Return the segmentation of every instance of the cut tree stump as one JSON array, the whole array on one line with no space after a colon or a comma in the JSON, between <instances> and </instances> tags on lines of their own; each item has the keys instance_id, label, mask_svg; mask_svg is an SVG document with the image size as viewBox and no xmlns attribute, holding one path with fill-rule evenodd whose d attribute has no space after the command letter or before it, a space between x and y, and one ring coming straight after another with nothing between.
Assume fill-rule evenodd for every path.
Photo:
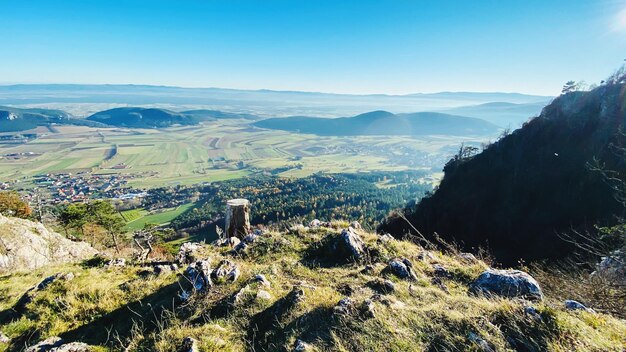
<instances>
[{"instance_id":1,"label":"cut tree stump","mask_svg":"<svg viewBox=\"0 0 626 352\"><path fill-rule=\"evenodd\" d=\"M227 201L226 218L226 238L235 237L242 239L246 236L251 233L250 218L250 202L246 199L233 199Z\"/></svg>"}]
</instances>

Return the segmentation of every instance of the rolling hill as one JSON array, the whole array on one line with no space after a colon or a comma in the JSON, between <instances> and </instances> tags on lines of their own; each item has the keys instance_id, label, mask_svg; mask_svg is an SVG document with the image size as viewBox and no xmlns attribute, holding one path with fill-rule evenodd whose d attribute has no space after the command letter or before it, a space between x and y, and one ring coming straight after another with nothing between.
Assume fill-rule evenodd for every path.
<instances>
[{"instance_id":1,"label":"rolling hill","mask_svg":"<svg viewBox=\"0 0 626 352\"><path fill-rule=\"evenodd\" d=\"M416 206L408 206L404 212L412 227L400 216L391 216L378 230L391 233L414 233L413 226L432 239L435 232L446 240L458 242L465 247L488 246L499 261L514 264L518 259L531 260L547 258L560 258L571 253L572 245L562 240L558 234L574 230L594 232L594 225L611 225L624 210L601 174L588 166L598 160L608 170L624 172L626 168L624 159L619 152L626 144L626 136L622 131L626 121L626 102L623 95L625 84L604 85L589 92L573 92L557 98L542 111L541 115L487 148L478 155L453 159L444 168L445 175L437 190L432 196L425 198Z\"/></svg>"},{"instance_id":2,"label":"rolling hill","mask_svg":"<svg viewBox=\"0 0 626 352\"><path fill-rule=\"evenodd\" d=\"M74 118L64 111L51 109L27 108L20 108L0 106L0 132L16 132L29 130L40 126L44 126L52 124L69 124L95 126L99 123Z\"/></svg>"},{"instance_id":3,"label":"rolling hill","mask_svg":"<svg viewBox=\"0 0 626 352\"><path fill-rule=\"evenodd\" d=\"M385 111L373 111L352 117L338 118L333 119L313 117L296 116L284 118L274 118L262 120L253 124L257 127L331 136L370 135L432 135L436 134L457 135L485 135L497 133L498 127L484 120L440 113L424 112L401 114L395 114Z\"/></svg>"},{"instance_id":4,"label":"rolling hill","mask_svg":"<svg viewBox=\"0 0 626 352\"><path fill-rule=\"evenodd\" d=\"M107 125L121 127L144 128L158 128L169 127L173 125L194 125L199 123L203 118L191 115L189 115L163 109L153 108L129 107L111 109L99 112L88 117L87 120L99 122Z\"/></svg>"}]
</instances>

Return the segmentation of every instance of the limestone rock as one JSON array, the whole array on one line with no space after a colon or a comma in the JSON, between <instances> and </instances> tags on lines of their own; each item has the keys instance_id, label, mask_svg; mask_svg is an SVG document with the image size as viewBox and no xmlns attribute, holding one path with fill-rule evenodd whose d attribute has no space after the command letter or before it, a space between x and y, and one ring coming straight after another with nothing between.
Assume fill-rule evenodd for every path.
<instances>
[{"instance_id":1,"label":"limestone rock","mask_svg":"<svg viewBox=\"0 0 626 352\"><path fill-rule=\"evenodd\" d=\"M168 265L158 265L154 266L153 270L154 274L158 276L159 275L167 274L178 270L178 266L175 264L170 264Z\"/></svg>"},{"instance_id":2,"label":"limestone rock","mask_svg":"<svg viewBox=\"0 0 626 352\"><path fill-rule=\"evenodd\" d=\"M348 228L343 230L340 236L335 243L333 248L338 257L348 260L359 260L365 258L365 244L359 235L352 228Z\"/></svg>"},{"instance_id":3,"label":"limestone rock","mask_svg":"<svg viewBox=\"0 0 626 352\"><path fill-rule=\"evenodd\" d=\"M403 279L417 279L416 275L412 268L412 263L406 258L401 260L396 258L389 262L389 268L392 273L399 277Z\"/></svg>"},{"instance_id":4,"label":"limestone rock","mask_svg":"<svg viewBox=\"0 0 626 352\"><path fill-rule=\"evenodd\" d=\"M591 313L595 313L595 311L594 310L587 307L583 304L577 301L573 300L565 300L564 303L566 309L569 310L583 310Z\"/></svg>"},{"instance_id":5,"label":"limestone rock","mask_svg":"<svg viewBox=\"0 0 626 352\"><path fill-rule=\"evenodd\" d=\"M387 233L384 234L379 236L378 238L378 242L385 244L391 242L392 242L396 239L394 237Z\"/></svg>"},{"instance_id":6,"label":"limestone rock","mask_svg":"<svg viewBox=\"0 0 626 352\"><path fill-rule=\"evenodd\" d=\"M54 336L41 341L34 345L29 347L24 351L27 352L44 352L52 350L52 349L60 346L63 344L63 340L60 337Z\"/></svg>"},{"instance_id":7,"label":"limestone rock","mask_svg":"<svg viewBox=\"0 0 626 352\"><path fill-rule=\"evenodd\" d=\"M43 224L28 220L4 216L0 214L0 233L2 237L0 244L0 273L18 270L30 270L41 267L54 264L74 262L94 257L98 252L85 242L73 242L59 234L48 229Z\"/></svg>"},{"instance_id":8,"label":"limestone rock","mask_svg":"<svg viewBox=\"0 0 626 352\"><path fill-rule=\"evenodd\" d=\"M271 295L268 291L263 290L259 290L257 293L256 297L257 299L266 300L271 300L272 296Z\"/></svg>"},{"instance_id":9,"label":"limestone rock","mask_svg":"<svg viewBox=\"0 0 626 352\"><path fill-rule=\"evenodd\" d=\"M187 336L183 340L181 346L178 350L178 352L198 352L199 350L197 340L192 337Z\"/></svg>"},{"instance_id":10,"label":"limestone rock","mask_svg":"<svg viewBox=\"0 0 626 352\"><path fill-rule=\"evenodd\" d=\"M0 332L0 344L7 344L11 341L10 340L4 333Z\"/></svg>"},{"instance_id":11,"label":"limestone rock","mask_svg":"<svg viewBox=\"0 0 626 352\"><path fill-rule=\"evenodd\" d=\"M592 274L592 276L599 277L608 281L615 285L626 286L626 253L618 250L602 258L596 269Z\"/></svg>"},{"instance_id":12,"label":"limestone rock","mask_svg":"<svg viewBox=\"0 0 626 352\"><path fill-rule=\"evenodd\" d=\"M240 277L240 271L237 265L233 262L229 260L222 260L217 267L211 274L211 277L216 280L220 281L224 280L235 281Z\"/></svg>"},{"instance_id":13,"label":"limestone rock","mask_svg":"<svg viewBox=\"0 0 626 352\"><path fill-rule=\"evenodd\" d=\"M85 343L81 342L70 342L72 343L62 344L61 346L50 349L50 352L89 352L93 350L91 346Z\"/></svg>"},{"instance_id":14,"label":"limestone rock","mask_svg":"<svg viewBox=\"0 0 626 352\"><path fill-rule=\"evenodd\" d=\"M519 297L534 300L543 300L543 294L538 282L531 276L523 271L515 270L506 270L488 269L481 274L470 286L470 290L475 293L493 294L510 298Z\"/></svg>"},{"instance_id":15,"label":"limestone rock","mask_svg":"<svg viewBox=\"0 0 626 352\"><path fill-rule=\"evenodd\" d=\"M211 275L210 262L207 260L200 260L190 265L185 271L184 275L187 280L192 284L193 288L197 291L205 291L212 286Z\"/></svg>"},{"instance_id":16,"label":"limestone rock","mask_svg":"<svg viewBox=\"0 0 626 352\"><path fill-rule=\"evenodd\" d=\"M344 297L346 298L341 299L338 303L333 309L333 310L335 314L344 315L352 314L355 308L355 305L352 299L348 297Z\"/></svg>"},{"instance_id":17,"label":"limestone rock","mask_svg":"<svg viewBox=\"0 0 626 352\"><path fill-rule=\"evenodd\" d=\"M113 267L122 267L126 266L126 260L123 258L117 258L110 260L106 265L106 266Z\"/></svg>"},{"instance_id":18,"label":"limestone rock","mask_svg":"<svg viewBox=\"0 0 626 352\"><path fill-rule=\"evenodd\" d=\"M311 351L312 349L310 345L299 339L297 339L293 349L294 352L302 352Z\"/></svg>"},{"instance_id":19,"label":"limestone rock","mask_svg":"<svg viewBox=\"0 0 626 352\"><path fill-rule=\"evenodd\" d=\"M196 261L199 258L196 258L197 252L201 247L201 244L196 242L187 242L182 244L177 255L176 259L178 263L182 265L186 264L190 264Z\"/></svg>"},{"instance_id":20,"label":"limestone rock","mask_svg":"<svg viewBox=\"0 0 626 352\"><path fill-rule=\"evenodd\" d=\"M260 283L262 285L267 287L271 287L271 284L263 274L257 274L253 279L253 281Z\"/></svg>"}]
</instances>

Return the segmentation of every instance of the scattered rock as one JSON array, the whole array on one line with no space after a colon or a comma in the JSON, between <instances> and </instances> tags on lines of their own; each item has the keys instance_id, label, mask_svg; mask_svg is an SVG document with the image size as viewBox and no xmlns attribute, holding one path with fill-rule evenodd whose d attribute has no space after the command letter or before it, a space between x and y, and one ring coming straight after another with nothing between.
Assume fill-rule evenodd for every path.
<instances>
[{"instance_id":1,"label":"scattered rock","mask_svg":"<svg viewBox=\"0 0 626 352\"><path fill-rule=\"evenodd\" d=\"M216 269L212 271L211 277L218 281L228 280L233 282L237 280L240 275L240 271L237 265L233 262L229 260L222 260L219 264Z\"/></svg>"},{"instance_id":2,"label":"scattered rock","mask_svg":"<svg viewBox=\"0 0 626 352\"><path fill-rule=\"evenodd\" d=\"M294 352L302 352L311 351L312 349L310 345L299 339L297 339L293 349Z\"/></svg>"},{"instance_id":3,"label":"scattered rock","mask_svg":"<svg viewBox=\"0 0 626 352\"><path fill-rule=\"evenodd\" d=\"M435 257L430 251L424 250L418 254L417 259L423 261L435 260Z\"/></svg>"},{"instance_id":4,"label":"scattered rock","mask_svg":"<svg viewBox=\"0 0 626 352\"><path fill-rule=\"evenodd\" d=\"M54 336L41 341L34 345L29 347L24 351L27 352L44 352L49 351L54 348L61 346L63 344L63 340L60 337Z\"/></svg>"},{"instance_id":5,"label":"scattered rock","mask_svg":"<svg viewBox=\"0 0 626 352\"><path fill-rule=\"evenodd\" d=\"M451 278L452 276L448 269L446 269L443 265L439 264L433 264L432 267L433 267L434 275L435 277L444 278Z\"/></svg>"},{"instance_id":6,"label":"scattered rock","mask_svg":"<svg viewBox=\"0 0 626 352\"><path fill-rule=\"evenodd\" d=\"M528 316L536 320L541 320L541 316L536 308L532 306L527 306L525 307L524 308L524 313Z\"/></svg>"},{"instance_id":7,"label":"scattered rock","mask_svg":"<svg viewBox=\"0 0 626 352\"><path fill-rule=\"evenodd\" d=\"M178 265L174 264L168 264L170 265L164 264L166 265L158 265L154 266L153 271L156 276L166 274L177 271L178 269Z\"/></svg>"},{"instance_id":8,"label":"scattered rock","mask_svg":"<svg viewBox=\"0 0 626 352\"><path fill-rule=\"evenodd\" d=\"M370 299L366 299L363 303L361 307L361 311L363 315L367 318L374 318L375 316L375 307L373 301Z\"/></svg>"},{"instance_id":9,"label":"scattered rock","mask_svg":"<svg viewBox=\"0 0 626 352\"><path fill-rule=\"evenodd\" d=\"M388 280L384 280L379 278L378 279L368 282L368 286L375 291L379 293L386 294L391 293L395 291L395 285L392 281Z\"/></svg>"},{"instance_id":10,"label":"scattered rock","mask_svg":"<svg viewBox=\"0 0 626 352\"><path fill-rule=\"evenodd\" d=\"M322 223L320 220L316 219L312 220L309 224L309 227L314 228L320 227Z\"/></svg>"},{"instance_id":11,"label":"scattered rock","mask_svg":"<svg viewBox=\"0 0 626 352\"><path fill-rule=\"evenodd\" d=\"M257 299L266 300L271 300L272 296L271 295L268 291L263 290L259 290L257 293L256 297Z\"/></svg>"},{"instance_id":12,"label":"scattered rock","mask_svg":"<svg viewBox=\"0 0 626 352\"><path fill-rule=\"evenodd\" d=\"M181 265L190 264L198 260L197 255L198 250L200 249L202 245L196 242L187 242L182 244L180 248L176 258L177 262Z\"/></svg>"},{"instance_id":13,"label":"scattered rock","mask_svg":"<svg viewBox=\"0 0 626 352\"><path fill-rule=\"evenodd\" d=\"M240 242L233 248L232 253L235 254L242 254L247 250L248 246L245 242Z\"/></svg>"},{"instance_id":14,"label":"scattered rock","mask_svg":"<svg viewBox=\"0 0 626 352\"><path fill-rule=\"evenodd\" d=\"M209 260L200 260L190 265L185 271L184 275L189 281L193 286L195 290L200 292L208 290L212 285L210 264Z\"/></svg>"},{"instance_id":15,"label":"scattered rock","mask_svg":"<svg viewBox=\"0 0 626 352\"><path fill-rule=\"evenodd\" d=\"M624 286L626 285L626 255L623 251L617 250L610 255L602 258L596 269L592 274L592 276L605 279L615 285Z\"/></svg>"},{"instance_id":16,"label":"scattered rock","mask_svg":"<svg viewBox=\"0 0 626 352\"><path fill-rule=\"evenodd\" d=\"M378 242L385 244L391 242L395 241L395 238L389 234L387 233L384 234L379 236L378 238Z\"/></svg>"},{"instance_id":17,"label":"scattered rock","mask_svg":"<svg viewBox=\"0 0 626 352\"><path fill-rule=\"evenodd\" d=\"M353 228L349 228L343 230L340 236L335 243L333 248L335 252L340 258L350 260L350 259L357 260L362 259L365 255L365 245L363 241Z\"/></svg>"},{"instance_id":18,"label":"scattered rock","mask_svg":"<svg viewBox=\"0 0 626 352\"><path fill-rule=\"evenodd\" d=\"M591 313L595 313L595 311L594 310L587 307L583 304L577 301L573 300L565 300L564 303L566 309L569 310L583 310Z\"/></svg>"},{"instance_id":19,"label":"scattered rock","mask_svg":"<svg viewBox=\"0 0 626 352\"><path fill-rule=\"evenodd\" d=\"M192 337L185 337L182 342L181 346L178 350L178 352L199 352L197 340Z\"/></svg>"},{"instance_id":20,"label":"scattered rock","mask_svg":"<svg viewBox=\"0 0 626 352\"><path fill-rule=\"evenodd\" d=\"M92 351L92 346L82 342L70 342L72 343L62 344L61 346L53 348L48 351L52 352L87 352Z\"/></svg>"},{"instance_id":21,"label":"scattered rock","mask_svg":"<svg viewBox=\"0 0 626 352\"><path fill-rule=\"evenodd\" d=\"M254 234L250 234L245 237L244 236L243 242L246 243L250 244L256 242L259 236L260 235Z\"/></svg>"},{"instance_id":22,"label":"scattered rock","mask_svg":"<svg viewBox=\"0 0 626 352\"><path fill-rule=\"evenodd\" d=\"M543 300L543 295L542 291L536 280L528 274L522 271L516 270L506 270L488 269L481 274L470 286L470 290L475 293L492 294L510 298L519 297L531 300Z\"/></svg>"},{"instance_id":23,"label":"scattered rock","mask_svg":"<svg viewBox=\"0 0 626 352\"><path fill-rule=\"evenodd\" d=\"M125 267L126 265L126 260L123 258L117 258L110 260L106 265L106 266L111 267Z\"/></svg>"},{"instance_id":24,"label":"scattered rock","mask_svg":"<svg viewBox=\"0 0 626 352\"><path fill-rule=\"evenodd\" d=\"M463 261L471 263L477 261L477 258L471 253L460 253L459 256Z\"/></svg>"},{"instance_id":25,"label":"scattered rock","mask_svg":"<svg viewBox=\"0 0 626 352\"><path fill-rule=\"evenodd\" d=\"M4 344L8 344L10 341L10 340L4 333L0 332L0 343Z\"/></svg>"},{"instance_id":26,"label":"scattered rock","mask_svg":"<svg viewBox=\"0 0 626 352\"><path fill-rule=\"evenodd\" d=\"M42 290L49 286L49 285L55 281L59 280L64 280L69 281L73 279L74 278L74 274L70 272L66 274L60 273L47 277L38 284L35 289L38 290Z\"/></svg>"},{"instance_id":27,"label":"scattered rock","mask_svg":"<svg viewBox=\"0 0 626 352\"><path fill-rule=\"evenodd\" d=\"M409 260L405 258L401 260L396 258L389 262L389 268L392 273L399 277L403 279L417 279L416 275L412 268L412 264Z\"/></svg>"},{"instance_id":28,"label":"scattered rock","mask_svg":"<svg viewBox=\"0 0 626 352\"><path fill-rule=\"evenodd\" d=\"M354 308L354 303L352 299L348 297L344 297L346 298L341 299L338 303L333 309L333 310L335 314L344 315L348 315L354 312L355 306Z\"/></svg>"},{"instance_id":29,"label":"scattered rock","mask_svg":"<svg viewBox=\"0 0 626 352\"><path fill-rule=\"evenodd\" d=\"M369 264L364 267L361 272L365 274L371 274L373 273L375 268L374 267L374 266Z\"/></svg>"},{"instance_id":30,"label":"scattered rock","mask_svg":"<svg viewBox=\"0 0 626 352\"><path fill-rule=\"evenodd\" d=\"M271 287L271 284L263 274L257 274L253 279L254 282L257 282L264 286L269 287Z\"/></svg>"},{"instance_id":31,"label":"scattered rock","mask_svg":"<svg viewBox=\"0 0 626 352\"><path fill-rule=\"evenodd\" d=\"M496 351L495 346L473 332L470 332L468 336L469 340L476 344L480 351L487 352L494 352Z\"/></svg>"}]
</instances>

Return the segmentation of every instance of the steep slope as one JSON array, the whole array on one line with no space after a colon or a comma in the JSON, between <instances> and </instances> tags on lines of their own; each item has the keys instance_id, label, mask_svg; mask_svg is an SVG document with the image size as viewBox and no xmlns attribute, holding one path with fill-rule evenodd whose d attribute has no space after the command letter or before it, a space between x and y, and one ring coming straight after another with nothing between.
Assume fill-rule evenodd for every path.
<instances>
[{"instance_id":1,"label":"steep slope","mask_svg":"<svg viewBox=\"0 0 626 352\"><path fill-rule=\"evenodd\" d=\"M334 223L328 227L305 228L301 225L288 232L266 232L252 237L245 246L230 247L218 244L184 244L191 262L176 268L133 265L93 267L77 265L43 269L27 275L14 275L3 278L7 288L0 298L0 312L12 307L26 289L51 274L70 271L75 274L73 280L60 279L32 293L32 300L23 311L10 317L0 329L8 338L7 350L19 350L56 334L67 342L79 341L98 346L96 350L169 351L189 351L193 345L200 351L549 351L621 351L626 345L626 323L609 315L565 309L563 302L546 296L542 302L471 294L471 284L489 266L467 254L436 252L410 243L359 231L350 231L350 237L366 251L360 259L349 258L336 244L343 240L347 223ZM411 275L404 278L392 272L390 263L398 263L397 257L412 265L403 269Z\"/></svg>"},{"instance_id":2,"label":"steep slope","mask_svg":"<svg viewBox=\"0 0 626 352\"><path fill-rule=\"evenodd\" d=\"M85 124L89 125L91 123L82 120L73 118L67 113L61 110L29 108L20 108L0 106L0 132L8 132L23 131L54 123L59 124Z\"/></svg>"},{"instance_id":3,"label":"steep slope","mask_svg":"<svg viewBox=\"0 0 626 352\"><path fill-rule=\"evenodd\" d=\"M89 258L98 252L85 242L73 242L58 234L49 230L41 224L27 220L4 216L0 214L0 273L17 270L22 271L30 270L44 266L54 264L73 262Z\"/></svg>"},{"instance_id":4,"label":"steep slope","mask_svg":"<svg viewBox=\"0 0 626 352\"><path fill-rule=\"evenodd\" d=\"M622 210L599 173L590 171L588 164L598 159L610 170L624 170L626 166L616 152L617 148L626 144L626 136L619 130L625 126L626 105L623 85L606 85L589 92L574 92L560 97L544 109L541 115L473 157L449 162L444 169L445 175L439 187L433 195L424 199L416 206L405 210L408 221L428 237L436 232L445 239L459 242L468 247L487 245L501 262L512 263L521 258L529 260L561 257L571 252L571 247L559 237L558 233L573 230L592 230L595 223L611 223ZM394 233L414 232L405 220L393 215L378 230Z\"/></svg>"},{"instance_id":5,"label":"steep slope","mask_svg":"<svg viewBox=\"0 0 626 352\"><path fill-rule=\"evenodd\" d=\"M196 116L183 114L163 109L153 108L125 107L123 108L116 108L103 111L94 114L88 117L87 120L99 122L111 126L141 128L160 128L169 127L173 125L195 125L204 119Z\"/></svg>"},{"instance_id":6,"label":"steep slope","mask_svg":"<svg viewBox=\"0 0 626 352\"><path fill-rule=\"evenodd\" d=\"M284 118L274 118L258 121L254 125L258 127L291 131L321 135L349 136L354 135L427 135L438 134L461 135L484 135L497 133L498 127L488 122L479 119L439 113L425 112L402 114L395 114L385 111L373 111L352 117L328 119L323 118L296 116Z\"/></svg>"}]
</instances>

